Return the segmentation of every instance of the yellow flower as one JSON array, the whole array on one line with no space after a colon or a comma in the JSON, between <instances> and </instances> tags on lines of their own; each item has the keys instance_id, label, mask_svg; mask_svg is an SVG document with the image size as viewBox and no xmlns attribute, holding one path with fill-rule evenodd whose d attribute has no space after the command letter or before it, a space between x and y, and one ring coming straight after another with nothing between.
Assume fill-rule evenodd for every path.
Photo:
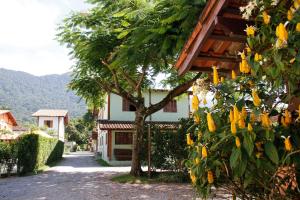
<instances>
[{"instance_id":1,"label":"yellow flower","mask_svg":"<svg viewBox=\"0 0 300 200\"><path fill-rule=\"evenodd\" d=\"M187 145L191 146L195 143L194 142L191 138L190 133L188 133L187 135L186 133L187 141Z\"/></svg>"},{"instance_id":2,"label":"yellow flower","mask_svg":"<svg viewBox=\"0 0 300 200\"><path fill-rule=\"evenodd\" d=\"M189 171L190 174L190 178L193 185L195 185L197 180L196 176L190 171L192 170Z\"/></svg>"},{"instance_id":3,"label":"yellow flower","mask_svg":"<svg viewBox=\"0 0 300 200\"><path fill-rule=\"evenodd\" d=\"M247 29L246 27L245 31L248 37L249 36L254 36L255 34L256 28L253 26L247 26Z\"/></svg>"},{"instance_id":4,"label":"yellow flower","mask_svg":"<svg viewBox=\"0 0 300 200\"><path fill-rule=\"evenodd\" d=\"M270 15L266 14L268 13L264 11L263 14L263 20L265 24L269 24L270 22L270 17L271 19Z\"/></svg>"},{"instance_id":5,"label":"yellow flower","mask_svg":"<svg viewBox=\"0 0 300 200\"><path fill-rule=\"evenodd\" d=\"M195 124L199 124L200 123L200 119L199 115L194 115L194 120Z\"/></svg>"},{"instance_id":6,"label":"yellow flower","mask_svg":"<svg viewBox=\"0 0 300 200\"><path fill-rule=\"evenodd\" d=\"M270 128L272 124L271 120L269 118L268 113L264 112L261 117L262 122L262 126L265 128Z\"/></svg>"},{"instance_id":7,"label":"yellow flower","mask_svg":"<svg viewBox=\"0 0 300 200\"><path fill-rule=\"evenodd\" d=\"M202 149L202 159L205 159L207 156L207 150L205 146L203 146Z\"/></svg>"},{"instance_id":8,"label":"yellow flower","mask_svg":"<svg viewBox=\"0 0 300 200\"><path fill-rule=\"evenodd\" d=\"M219 81L218 72L216 66L213 66L213 81L214 85L218 85Z\"/></svg>"},{"instance_id":9,"label":"yellow flower","mask_svg":"<svg viewBox=\"0 0 300 200\"><path fill-rule=\"evenodd\" d=\"M230 122L233 122L234 120L234 114L232 110L233 109L230 109L229 118L230 118Z\"/></svg>"},{"instance_id":10,"label":"yellow flower","mask_svg":"<svg viewBox=\"0 0 300 200\"><path fill-rule=\"evenodd\" d=\"M291 113L287 110L285 110L285 116L284 120L285 118L285 122L287 125L291 124L292 120L292 118Z\"/></svg>"},{"instance_id":11,"label":"yellow flower","mask_svg":"<svg viewBox=\"0 0 300 200\"><path fill-rule=\"evenodd\" d=\"M246 57L244 51L240 54L242 60L246 59Z\"/></svg>"},{"instance_id":12,"label":"yellow flower","mask_svg":"<svg viewBox=\"0 0 300 200\"><path fill-rule=\"evenodd\" d=\"M231 133L234 135L236 135L237 131L235 122L233 122L235 121L231 122Z\"/></svg>"},{"instance_id":13,"label":"yellow flower","mask_svg":"<svg viewBox=\"0 0 300 200\"><path fill-rule=\"evenodd\" d=\"M288 33L285 27L281 22L276 28L276 36L282 41L287 41L288 39Z\"/></svg>"},{"instance_id":14,"label":"yellow flower","mask_svg":"<svg viewBox=\"0 0 300 200\"><path fill-rule=\"evenodd\" d=\"M286 125L285 117L282 116L281 121L282 125L285 127L289 126L288 125L287 123Z\"/></svg>"},{"instance_id":15,"label":"yellow flower","mask_svg":"<svg viewBox=\"0 0 300 200\"><path fill-rule=\"evenodd\" d=\"M236 78L236 74L234 70L232 70L232 79L235 80Z\"/></svg>"},{"instance_id":16,"label":"yellow flower","mask_svg":"<svg viewBox=\"0 0 300 200\"><path fill-rule=\"evenodd\" d=\"M241 117L238 122L239 128L241 128L241 129L245 128L245 121L243 117Z\"/></svg>"},{"instance_id":17,"label":"yellow flower","mask_svg":"<svg viewBox=\"0 0 300 200\"><path fill-rule=\"evenodd\" d=\"M292 145L289 138L291 137L289 135L287 138L286 137L284 141L285 147L286 152L287 151L291 151L292 149Z\"/></svg>"},{"instance_id":18,"label":"yellow flower","mask_svg":"<svg viewBox=\"0 0 300 200\"><path fill-rule=\"evenodd\" d=\"M257 53L256 53L254 57L254 59L257 63L258 62L262 60L262 55L261 55Z\"/></svg>"},{"instance_id":19,"label":"yellow flower","mask_svg":"<svg viewBox=\"0 0 300 200\"><path fill-rule=\"evenodd\" d=\"M248 127L247 128L249 132L252 132L253 130L253 128L251 124L249 123L248 122Z\"/></svg>"},{"instance_id":20,"label":"yellow flower","mask_svg":"<svg viewBox=\"0 0 300 200\"><path fill-rule=\"evenodd\" d=\"M245 48L247 52L247 53L251 53L251 50L249 46L245 46L247 47Z\"/></svg>"},{"instance_id":21,"label":"yellow flower","mask_svg":"<svg viewBox=\"0 0 300 200\"><path fill-rule=\"evenodd\" d=\"M216 126L211 114L212 113L207 113L207 118L208 128L210 132L215 132L216 130Z\"/></svg>"},{"instance_id":22,"label":"yellow flower","mask_svg":"<svg viewBox=\"0 0 300 200\"><path fill-rule=\"evenodd\" d=\"M295 62L296 58L292 58L289 62L292 64Z\"/></svg>"},{"instance_id":23,"label":"yellow flower","mask_svg":"<svg viewBox=\"0 0 300 200\"><path fill-rule=\"evenodd\" d=\"M220 82L223 83L225 79L223 78L225 77L221 77Z\"/></svg>"},{"instance_id":24,"label":"yellow flower","mask_svg":"<svg viewBox=\"0 0 300 200\"><path fill-rule=\"evenodd\" d=\"M253 89L252 92L253 102L256 107L260 106L261 102L261 100L258 95L255 89Z\"/></svg>"},{"instance_id":25,"label":"yellow flower","mask_svg":"<svg viewBox=\"0 0 300 200\"><path fill-rule=\"evenodd\" d=\"M262 142L256 142L255 145L258 151L263 151L262 144Z\"/></svg>"},{"instance_id":26,"label":"yellow flower","mask_svg":"<svg viewBox=\"0 0 300 200\"><path fill-rule=\"evenodd\" d=\"M241 145L240 140L238 137L235 137L235 141L237 149L238 147L239 149Z\"/></svg>"},{"instance_id":27,"label":"yellow flower","mask_svg":"<svg viewBox=\"0 0 300 200\"><path fill-rule=\"evenodd\" d=\"M206 105L207 103L207 101L205 97L204 97L203 101L203 105Z\"/></svg>"},{"instance_id":28,"label":"yellow flower","mask_svg":"<svg viewBox=\"0 0 300 200\"><path fill-rule=\"evenodd\" d=\"M241 116L243 119L246 119L247 115L247 112L245 107L242 107Z\"/></svg>"},{"instance_id":29,"label":"yellow flower","mask_svg":"<svg viewBox=\"0 0 300 200\"><path fill-rule=\"evenodd\" d=\"M195 111L197 111L199 107L199 103L200 103L197 95L193 95L192 102L192 109Z\"/></svg>"},{"instance_id":30,"label":"yellow flower","mask_svg":"<svg viewBox=\"0 0 300 200\"><path fill-rule=\"evenodd\" d=\"M262 153L261 152L257 152L256 154L256 158L258 158L258 159L262 157Z\"/></svg>"},{"instance_id":31,"label":"yellow flower","mask_svg":"<svg viewBox=\"0 0 300 200\"><path fill-rule=\"evenodd\" d=\"M240 117L239 115L239 111L236 105L235 105L233 109L234 118L234 122L237 123Z\"/></svg>"},{"instance_id":32,"label":"yellow flower","mask_svg":"<svg viewBox=\"0 0 300 200\"><path fill-rule=\"evenodd\" d=\"M299 32L300 32L300 23L297 23L296 27L296 31Z\"/></svg>"},{"instance_id":33,"label":"yellow flower","mask_svg":"<svg viewBox=\"0 0 300 200\"><path fill-rule=\"evenodd\" d=\"M214 182L214 179L212 171L209 170L207 175L208 183L211 184Z\"/></svg>"},{"instance_id":34,"label":"yellow flower","mask_svg":"<svg viewBox=\"0 0 300 200\"><path fill-rule=\"evenodd\" d=\"M300 4L298 0L294 0L294 6L297 10L299 8Z\"/></svg>"},{"instance_id":35,"label":"yellow flower","mask_svg":"<svg viewBox=\"0 0 300 200\"><path fill-rule=\"evenodd\" d=\"M287 18L290 22L293 18L293 14L292 10L288 10L287 14Z\"/></svg>"},{"instance_id":36,"label":"yellow flower","mask_svg":"<svg viewBox=\"0 0 300 200\"><path fill-rule=\"evenodd\" d=\"M250 73L251 68L250 67L248 64L247 60L245 59L244 58L241 62L240 71L243 73L247 73L245 74Z\"/></svg>"},{"instance_id":37,"label":"yellow flower","mask_svg":"<svg viewBox=\"0 0 300 200\"><path fill-rule=\"evenodd\" d=\"M197 156L195 159L195 163L196 165L200 164L200 160Z\"/></svg>"}]
</instances>

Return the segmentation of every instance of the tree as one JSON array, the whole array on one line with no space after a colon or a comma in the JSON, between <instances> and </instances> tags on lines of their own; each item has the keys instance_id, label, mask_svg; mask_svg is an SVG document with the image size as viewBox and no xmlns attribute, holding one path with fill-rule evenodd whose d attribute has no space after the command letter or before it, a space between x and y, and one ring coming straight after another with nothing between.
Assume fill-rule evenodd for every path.
<instances>
[{"instance_id":1,"label":"tree","mask_svg":"<svg viewBox=\"0 0 300 200\"><path fill-rule=\"evenodd\" d=\"M205 0L176 0L172 1L164 0L120 0L116 1L106 0L89 0L95 7L84 13L74 13L69 17L65 19L59 28L58 39L62 44L66 44L71 50L71 54L77 62L73 70L73 79L69 87L74 90L80 95L83 93L89 95L97 93L113 93L126 99L136 107L135 118L135 130L133 136L133 146L131 172L132 175L137 176L141 175L141 163L140 155L144 126L144 122L146 117L163 108L170 100L184 93L201 74L194 75L189 73L182 77L179 77L173 66L175 59L184 43L197 21L197 18L205 3ZM162 101L146 107L144 102L143 91L147 90L154 86L156 77L160 74L168 76L164 82L172 88L168 94Z\"/></svg>"},{"instance_id":2,"label":"tree","mask_svg":"<svg viewBox=\"0 0 300 200\"><path fill-rule=\"evenodd\" d=\"M89 136L89 131L88 127L84 124L82 119L74 119L73 121L72 119L66 127L66 131L65 129L67 139L70 141L74 141L79 145L83 144L87 144Z\"/></svg>"}]
</instances>

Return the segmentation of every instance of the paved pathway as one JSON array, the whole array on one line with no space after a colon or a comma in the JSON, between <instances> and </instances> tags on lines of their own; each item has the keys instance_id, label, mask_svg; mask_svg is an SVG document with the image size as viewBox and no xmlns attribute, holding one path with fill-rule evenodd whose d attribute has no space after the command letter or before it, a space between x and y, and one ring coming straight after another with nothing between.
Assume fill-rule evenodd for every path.
<instances>
[{"instance_id":1,"label":"paved pathway","mask_svg":"<svg viewBox=\"0 0 300 200\"><path fill-rule=\"evenodd\" d=\"M121 172L128 172L130 167L100 167L93 158L93 154L86 152L79 152L66 155L63 160L55 167L50 168L47 172L33 176L21 177L14 177L0 180L0 200L106 200L110 199L115 200L138 199L150 199L157 200L161 199L170 200L177 200L194 199L194 193L191 187L187 184L121 184L110 181L111 176Z\"/></svg>"}]
</instances>

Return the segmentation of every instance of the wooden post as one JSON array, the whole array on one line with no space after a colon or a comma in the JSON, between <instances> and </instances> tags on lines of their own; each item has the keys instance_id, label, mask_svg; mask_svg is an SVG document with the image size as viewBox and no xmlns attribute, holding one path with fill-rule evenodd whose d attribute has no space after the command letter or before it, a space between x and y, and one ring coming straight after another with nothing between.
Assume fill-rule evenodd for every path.
<instances>
[{"instance_id":1,"label":"wooden post","mask_svg":"<svg viewBox=\"0 0 300 200\"><path fill-rule=\"evenodd\" d=\"M151 137L150 122L148 125L148 176L150 179L151 175Z\"/></svg>"}]
</instances>

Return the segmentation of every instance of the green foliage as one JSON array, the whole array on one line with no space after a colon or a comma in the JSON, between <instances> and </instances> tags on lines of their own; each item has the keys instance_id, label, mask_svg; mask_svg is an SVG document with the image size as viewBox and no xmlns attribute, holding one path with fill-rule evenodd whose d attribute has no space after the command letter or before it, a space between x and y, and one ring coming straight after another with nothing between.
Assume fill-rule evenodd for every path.
<instances>
[{"instance_id":1,"label":"green foliage","mask_svg":"<svg viewBox=\"0 0 300 200\"><path fill-rule=\"evenodd\" d=\"M54 75L50 75L37 77L23 72L19 72L10 70L0 69L0 107L2 106L5 108L9 107L16 119L24 124L27 122L35 122L33 117L31 115L39 109L43 108L56 109L68 109L71 117L78 117L83 115L86 109L86 106L84 102L79 102L80 98L71 91L67 91L67 86L71 79L70 74Z\"/></svg>"},{"instance_id":2,"label":"green foliage","mask_svg":"<svg viewBox=\"0 0 300 200\"><path fill-rule=\"evenodd\" d=\"M61 159L64 149L64 143L58 140L58 139L42 137L41 135L30 133L32 134L26 134L20 137L18 144L18 173L22 175L31 172L36 172L42 167L49 163L57 161Z\"/></svg>"},{"instance_id":3,"label":"green foliage","mask_svg":"<svg viewBox=\"0 0 300 200\"><path fill-rule=\"evenodd\" d=\"M0 142L0 175L1 177L1 172L5 172L5 174L9 176L17 162L17 155L18 147L16 143L8 143Z\"/></svg>"}]
</instances>

